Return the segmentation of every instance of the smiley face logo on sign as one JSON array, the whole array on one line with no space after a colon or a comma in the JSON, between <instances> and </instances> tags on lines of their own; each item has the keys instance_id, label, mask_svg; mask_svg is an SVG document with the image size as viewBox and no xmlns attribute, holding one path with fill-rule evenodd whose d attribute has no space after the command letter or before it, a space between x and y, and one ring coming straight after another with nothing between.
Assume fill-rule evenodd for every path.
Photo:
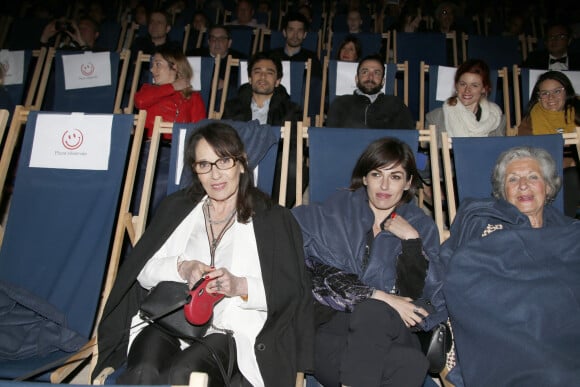
<instances>
[{"instance_id":1,"label":"smiley face logo on sign","mask_svg":"<svg viewBox=\"0 0 580 387\"><path fill-rule=\"evenodd\" d=\"M80 69L82 74L85 76L89 76L93 75L95 69L94 65L90 62L88 63L86 63L82 64Z\"/></svg>"},{"instance_id":2,"label":"smiley face logo on sign","mask_svg":"<svg viewBox=\"0 0 580 387\"><path fill-rule=\"evenodd\" d=\"M63 134L62 139L62 143L65 148L69 150L75 150L79 148L82 144L84 139L83 133L78 129L71 129L73 130L68 130Z\"/></svg>"}]
</instances>

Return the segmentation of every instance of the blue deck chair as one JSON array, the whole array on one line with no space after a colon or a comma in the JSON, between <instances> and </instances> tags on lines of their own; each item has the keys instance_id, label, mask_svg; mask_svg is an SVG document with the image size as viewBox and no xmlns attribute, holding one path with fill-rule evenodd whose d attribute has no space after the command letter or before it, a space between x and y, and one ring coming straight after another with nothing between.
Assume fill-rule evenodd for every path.
<instances>
[{"instance_id":1,"label":"blue deck chair","mask_svg":"<svg viewBox=\"0 0 580 387\"><path fill-rule=\"evenodd\" d=\"M83 63L78 65L78 78L89 79L93 76L95 69L92 59L88 58L84 60L83 56L93 54L89 53L68 52L50 49L47 55L46 64L44 68L41 82L34 106L54 111L67 111L91 113L120 113L122 96L129 62L129 50L125 50L121 53L114 52L94 53L96 55L108 54L110 66L110 83L106 85L82 88L68 89L65 82L66 77L64 65L64 60L70 60L74 54ZM54 61L54 71L51 71L53 59Z\"/></svg>"},{"instance_id":2,"label":"blue deck chair","mask_svg":"<svg viewBox=\"0 0 580 387\"><path fill-rule=\"evenodd\" d=\"M216 59L211 57L187 57L192 67L194 75L193 81L194 90L199 90L200 92L206 108L206 112L209 111L213 92L216 92L217 87L212 87L212 81L215 77L216 82L219 75L218 72L214 72L216 63ZM213 98L215 98L214 94Z\"/></svg>"},{"instance_id":3,"label":"blue deck chair","mask_svg":"<svg viewBox=\"0 0 580 387\"><path fill-rule=\"evenodd\" d=\"M30 50L6 51L2 50L0 59L8 70L7 74L5 74L4 82L4 86L11 98L13 102L17 105L21 104L25 106L32 105L34 95L38 86L42 68L45 60L47 49L43 48L36 50ZM23 61L17 72L22 75L11 79L16 68L15 57L23 58Z\"/></svg>"},{"instance_id":4,"label":"blue deck chair","mask_svg":"<svg viewBox=\"0 0 580 387\"><path fill-rule=\"evenodd\" d=\"M308 129L309 149L309 174L310 202L323 202L334 193L349 186L352 170L357 160L369 143L377 139L385 137L396 137L407 143L414 150L418 150L419 132L415 130L359 129L341 128L312 127Z\"/></svg>"},{"instance_id":5,"label":"blue deck chair","mask_svg":"<svg viewBox=\"0 0 580 387\"><path fill-rule=\"evenodd\" d=\"M122 24L115 20L108 19L102 22L99 29L99 35L96 41L95 45L98 47L103 48L109 51L115 51L119 49L119 43L122 38L122 34L125 30Z\"/></svg>"},{"instance_id":6,"label":"blue deck chair","mask_svg":"<svg viewBox=\"0 0 580 387\"><path fill-rule=\"evenodd\" d=\"M230 30L232 39L231 49L239 52L243 54L247 57L251 57L255 52L257 48L257 44L259 39L258 30L251 27L243 26L230 26Z\"/></svg>"},{"instance_id":7,"label":"blue deck chair","mask_svg":"<svg viewBox=\"0 0 580 387\"><path fill-rule=\"evenodd\" d=\"M240 122L236 121L222 120L222 122L232 125L238 132L247 149L250 168L258 167L256 186L265 193L271 193L273 188L278 145L281 139L281 133L284 127L265 125L260 125L255 122ZM194 124L173 124L173 139L176 139L178 146L172 147L169 176L169 181L167 189L167 194L171 194L179 189L187 187L191 181L192 174L191 170L187 168L183 168L183 153L186 139L196 129L207 124L214 120L204 120Z\"/></svg>"},{"instance_id":8,"label":"blue deck chair","mask_svg":"<svg viewBox=\"0 0 580 387\"><path fill-rule=\"evenodd\" d=\"M403 33L394 31L393 35L394 55L394 60L396 63L409 62L409 101L408 105L414 117L418 119L420 114L419 108L420 104L419 94L420 86L420 78L419 67L421 61L434 65L453 66L453 62L448 60L447 47L447 39L445 34L437 33Z\"/></svg>"},{"instance_id":9,"label":"blue deck chair","mask_svg":"<svg viewBox=\"0 0 580 387\"><path fill-rule=\"evenodd\" d=\"M309 143L309 172L310 202L322 202L334 193L349 186L352 171L361 153L372 141L384 137L396 137L408 144L415 153L416 162L419 169L425 168L427 161L427 156L419 151L421 142L428 142L431 164L436 166L432 172L435 179L439 177L437 141L434 126L426 130L382 129L340 128L314 127L307 128L306 133ZM434 217L440 233L440 238L444 237L443 227L441 197L441 188L434 184L433 191ZM303 139L303 128L298 124L299 139ZM301 187L301 181L297 181L296 187ZM297 205L302 203L301 196L299 202L297 199Z\"/></svg>"},{"instance_id":10,"label":"blue deck chair","mask_svg":"<svg viewBox=\"0 0 580 387\"><path fill-rule=\"evenodd\" d=\"M447 198L449 221L452 222L456 213L456 197L460 204L464 198L490 198L492 190L490 180L495 163L499 155L504 151L515 146L526 145L543 148L549 152L556 162L556 169L562 174L564 140L562 135L512 136L506 137L453 137L450 149L447 133L442 133L442 142L443 165ZM561 189L553 204L558 210L563 211L563 195Z\"/></svg>"},{"instance_id":11,"label":"blue deck chair","mask_svg":"<svg viewBox=\"0 0 580 387\"><path fill-rule=\"evenodd\" d=\"M11 50L40 49L40 41L39 39L45 26L48 22L48 20L31 17L27 17L23 18L19 18L11 23L10 29L5 47Z\"/></svg>"},{"instance_id":12,"label":"blue deck chair","mask_svg":"<svg viewBox=\"0 0 580 387\"><path fill-rule=\"evenodd\" d=\"M514 64L518 64L522 62L522 53L520 47L520 43L517 37L509 36L498 36L464 35L462 39L463 49L463 60L470 58L477 58L485 60L490 69L498 69L505 66L511 69Z\"/></svg>"},{"instance_id":13,"label":"blue deck chair","mask_svg":"<svg viewBox=\"0 0 580 387\"><path fill-rule=\"evenodd\" d=\"M145 115L141 114L136 128L134 115L82 115L87 121L48 121L58 116L53 112L30 112L27 119L9 213L6 223L0 254L0 284L26 296L25 301L40 300L40 307L68 330L75 339L75 346L55 347L49 342L28 353L28 357L11 361L5 356L0 363L0 379L11 379L23 376L56 360L61 360L90 339L96 323L100 302L105 299L116 271L119 251L125 231L121 213L128 208L138 153L143 133ZM24 121L12 124L7 143L13 148L8 152L3 152L0 167L5 168L10 160ZM104 153L97 165L89 164L88 157ZM10 337L12 331L5 325L0 328L4 338ZM34 376L34 380L48 381L49 372ZM57 115L65 119L81 116L69 113ZM14 117L26 117L20 106ZM34 331L29 330L27 340L34 339ZM108 132L110 137L99 137L94 134ZM7 315L3 315L1 321L6 322ZM34 326L19 326L25 330ZM83 162L88 169L82 169Z\"/></svg>"}]
</instances>

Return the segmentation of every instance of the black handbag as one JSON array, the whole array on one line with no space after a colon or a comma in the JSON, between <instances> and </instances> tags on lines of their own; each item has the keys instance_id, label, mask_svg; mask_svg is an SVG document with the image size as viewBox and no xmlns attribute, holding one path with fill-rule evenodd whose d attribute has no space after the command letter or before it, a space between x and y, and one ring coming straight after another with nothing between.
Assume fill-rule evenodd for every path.
<instances>
[{"instance_id":1,"label":"black handbag","mask_svg":"<svg viewBox=\"0 0 580 387\"><path fill-rule=\"evenodd\" d=\"M429 362L429 368L428 372L432 374L439 374L444 368L446 363L447 355L451 349L452 345L452 336L450 328L447 322L441 322L430 331L426 332L422 331L416 332L420 342L423 351Z\"/></svg>"},{"instance_id":2,"label":"black handbag","mask_svg":"<svg viewBox=\"0 0 580 387\"><path fill-rule=\"evenodd\" d=\"M211 323L211 319L205 325L193 325L186 320L183 306L189 302L190 298L190 289L186 283L170 281L162 281L158 285L151 289L141 305L140 314L143 319L152 322L158 327L171 335L185 340L203 337Z\"/></svg>"}]
</instances>

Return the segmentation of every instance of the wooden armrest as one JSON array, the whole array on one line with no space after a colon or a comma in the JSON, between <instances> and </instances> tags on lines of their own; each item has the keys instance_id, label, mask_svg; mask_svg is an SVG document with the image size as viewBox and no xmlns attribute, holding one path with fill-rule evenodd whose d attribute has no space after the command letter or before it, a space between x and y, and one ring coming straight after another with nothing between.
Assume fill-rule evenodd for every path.
<instances>
[{"instance_id":1,"label":"wooden armrest","mask_svg":"<svg viewBox=\"0 0 580 387\"><path fill-rule=\"evenodd\" d=\"M56 384L60 383L81 365L81 363L92 355L96 345L96 339L92 338L89 342L84 345L79 351L72 355L65 361L64 365L60 367L51 373L50 377L51 383ZM89 382L87 379L87 384Z\"/></svg>"}]
</instances>

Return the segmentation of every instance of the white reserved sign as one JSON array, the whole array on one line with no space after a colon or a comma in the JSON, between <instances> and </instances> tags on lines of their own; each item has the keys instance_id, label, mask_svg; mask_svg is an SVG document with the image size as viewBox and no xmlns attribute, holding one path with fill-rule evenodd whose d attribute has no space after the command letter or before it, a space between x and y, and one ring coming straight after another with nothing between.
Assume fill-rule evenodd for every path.
<instances>
[{"instance_id":1,"label":"white reserved sign","mask_svg":"<svg viewBox=\"0 0 580 387\"><path fill-rule=\"evenodd\" d=\"M193 77L191 81L193 90L197 90L197 91L201 90L201 73L202 69L201 62L201 57L197 56L193 57L187 57L189 63L192 68L193 72Z\"/></svg>"},{"instance_id":2,"label":"white reserved sign","mask_svg":"<svg viewBox=\"0 0 580 387\"><path fill-rule=\"evenodd\" d=\"M111 71L110 52L104 52L96 53L90 52L86 52L81 54L64 55L62 56L65 79L65 90L99 87L111 85Z\"/></svg>"},{"instance_id":3,"label":"white reserved sign","mask_svg":"<svg viewBox=\"0 0 580 387\"><path fill-rule=\"evenodd\" d=\"M108 170L109 161L113 115L94 115L86 116L82 114L38 114L29 167L64 169L87 170Z\"/></svg>"},{"instance_id":4,"label":"white reserved sign","mask_svg":"<svg viewBox=\"0 0 580 387\"><path fill-rule=\"evenodd\" d=\"M436 101L446 101L450 97L454 95L455 91L455 82L454 80L457 69L455 67L439 66L438 67L437 83L436 94Z\"/></svg>"},{"instance_id":5,"label":"white reserved sign","mask_svg":"<svg viewBox=\"0 0 580 387\"><path fill-rule=\"evenodd\" d=\"M354 62L337 61L337 70L336 89L335 96L346 95L351 95L357 88L355 77L356 77L358 64ZM386 85L384 83L382 91L385 92ZM384 75L386 78L386 73Z\"/></svg>"},{"instance_id":6,"label":"white reserved sign","mask_svg":"<svg viewBox=\"0 0 580 387\"><path fill-rule=\"evenodd\" d=\"M290 61L282 61L283 75L280 83L283 85L289 95L291 95L291 68ZM239 67L240 75L240 86L248 82L248 71L247 73L248 61L240 61Z\"/></svg>"},{"instance_id":7,"label":"white reserved sign","mask_svg":"<svg viewBox=\"0 0 580 387\"><path fill-rule=\"evenodd\" d=\"M18 51L0 50L0 64L4 69L5 73L3 85L11 85L22 84L24 79L24 65L25 51Z\"/></svg>"}]
</instances>

